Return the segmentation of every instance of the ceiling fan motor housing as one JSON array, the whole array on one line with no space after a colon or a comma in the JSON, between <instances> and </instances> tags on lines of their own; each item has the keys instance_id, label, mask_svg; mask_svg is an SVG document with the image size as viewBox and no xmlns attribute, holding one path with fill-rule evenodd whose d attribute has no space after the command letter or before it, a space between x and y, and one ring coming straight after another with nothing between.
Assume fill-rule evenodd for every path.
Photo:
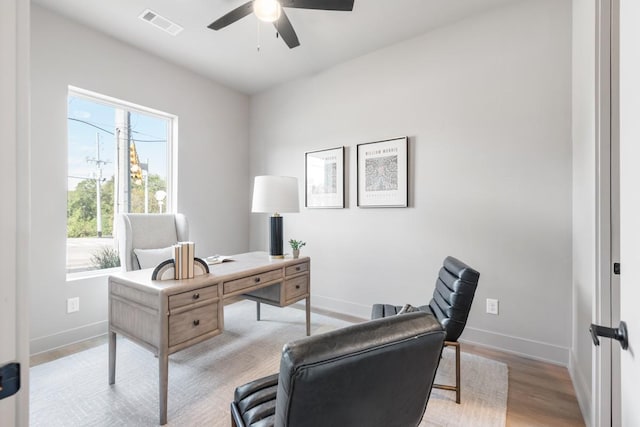
<instances>
[{"instance_id":1,"label":"ceiling fan motor housing","mask_svg":"<svg viewBox=\"0 0 640 427\"><path fill-rule=\"evenodd\" d=\"M278 33L289 48L294 48L300 45L297 35L283 8L289 7L290 8L324 10L335 11L353 11L354 0L252 0L240 6L218 19L207 27L217 31L239 20L252 13L254 13L260 20L273 23Z\"/></svg>"}]
</instances>

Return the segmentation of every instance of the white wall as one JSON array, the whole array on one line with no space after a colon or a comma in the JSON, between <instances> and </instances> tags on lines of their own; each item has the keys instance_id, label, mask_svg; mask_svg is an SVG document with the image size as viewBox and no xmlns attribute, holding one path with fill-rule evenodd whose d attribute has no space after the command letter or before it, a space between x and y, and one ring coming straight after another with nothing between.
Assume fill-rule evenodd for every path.
<instances>
[{"instance_id":1,"label":"white wall","mask_svg":"<svg viewBox=\"0 0 640 427\"><path fill-rule=\"evenodd\" d=\"M179 116L178 195L177 210L186 214L190 223L190 238L195 241L198 255L244 252L248 249L249 235L247 214L249 210L248 135L249 98L165 61L96 32L35 5L32 16L32 130L33 134L32 167L33 281L30 292L31 306L31 352L35 353L106 332L107 300L105 277L66 282L65 266L67 162L66 105L68 84L173 114ZM80 296L80 313L66 314L66 298Z\"/></svg>"},{"instance_id":2,"label":"white wall","mask_svg":"<svg viewBox=\"0 0 640 427\"><path fill-rule=\"evenodd\" d=\"M309 242L302 252L312 257L312 305L368 317L372 303L427 303L442 261L446 255L454 255L482 272L465 339L564 364L568 363L571 340L572 250L571 65L571 1L530 0L480 15L251 97L251 175L272 174L298 176L302 201L305 151L346 145L347 210L303 210L297 214L285 214L285 239L294 238ZM405 135L410 137L410 208L364 209L356 207L356 144ZM251 249L267 249L267 216L253 213L251 221ZM500 299L500 316L485 315L485 298Z\"/></svg>"},{"instance_id":3,"label":"white wall","mask_svg":"<svg viewBox=\"0 0 640 427\"><path fill-rule=\"evenodd\" d=\"M596 194L595 88L595 1L573 0L573 67L572 116L573 160L573 321L570 371L585 421L590 425L592 368L592 344L587 330L592 318L593 295L596 279L596 220L595 216Z\"/></svg>"}]
</instances>

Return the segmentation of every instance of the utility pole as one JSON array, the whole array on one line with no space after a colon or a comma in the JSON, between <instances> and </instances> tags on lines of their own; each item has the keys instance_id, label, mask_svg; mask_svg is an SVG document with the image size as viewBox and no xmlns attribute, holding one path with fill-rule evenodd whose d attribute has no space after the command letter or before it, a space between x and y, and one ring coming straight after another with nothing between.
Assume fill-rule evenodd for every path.
<instances>
[{"instance_id":1,"label":"utility pole","mask_svg":"<svg viewBox=\"0 0 640 427\"><path fill-rule=\"evenodd\" d=\"M130 129L130 113L120 108L115 108L116 139L116 146L118 163L117 172L114 185L114 222L118 213L126 213L130 211Z\"/></svg>"},{"instance_id":2,"label":"utility pole","mask_svg":"<svg viewBox=\"0 0 640 427\"><path fill-rule=\"evenodd\" d=\"M140 166L142 168L144 181L144 213L147 214L149 206L148 181L149 170L148 167L149 163L149 159L147 158L145 163L141 163Z\"/></svg>"},{"instance_id":3,"label":"utility pole","mask_svg":"<svg viewBox=\"0 0 640 427\"><path fill-rule=\"evenodd\" d=\"M97 170L97 177L94 173L96 185L96 221L97 233L98 237L102 237L102 229L101 206L101 195L102 173L103 166L109 162L100 159L100 136L98 132L96 132L96 157L92 158L88 158L85 160L89 163L95 163Z\"/></svg>"}]
</instances>

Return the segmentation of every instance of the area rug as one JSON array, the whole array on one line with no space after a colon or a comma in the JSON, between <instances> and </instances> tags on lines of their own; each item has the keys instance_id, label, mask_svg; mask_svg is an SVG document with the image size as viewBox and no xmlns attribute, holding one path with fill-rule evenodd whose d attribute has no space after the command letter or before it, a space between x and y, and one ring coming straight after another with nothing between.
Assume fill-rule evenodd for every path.
<instances>
[{"instance_id":1,"label":"area rug","mask_svg":"<svg viewBox=\"0 0 640 427\"><path fill-rule=\"evenodd\" d=\"M169 356L168 426L230 426L229 406L235 387L262 376L277 372L283 343L305 336L304 311L294 308L280 308L263 305L261 322L255 322L255 303L243 301L225 307L225 332L219 336ZM125 339L118 338L117 347L116 385L108 386L108 348L105 344L31 368L30 399L30 425L35 426L59 427L83 426L158 426L158 360L149 352ZM455 392L434 389L421 426L505 426L508 378L507 365L478 356L462 353L462 404L455 404ZM346 326L348 322L312 313L312 335ZM446 348L438 373L437 382L453 383L454 367L454 353Z\"/></svg>"}]
</instances>

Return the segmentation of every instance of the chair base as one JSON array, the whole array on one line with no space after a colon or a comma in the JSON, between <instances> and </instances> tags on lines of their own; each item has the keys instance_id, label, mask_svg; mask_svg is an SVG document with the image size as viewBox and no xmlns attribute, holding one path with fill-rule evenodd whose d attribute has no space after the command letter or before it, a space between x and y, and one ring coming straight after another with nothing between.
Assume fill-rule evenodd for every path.
<instances>
[{"instance_id":1,"label":"chair base","mask_svg":"<svg viewBox=\"0 0 640 427\"><path fill-rule=\"evenodd\" d=\"M455 346L455 366L456 370L455 381L456 382L455 386L449 385L433 384L434 389L435 388L452 391L456 391L456 403L460 405L460 392L461 388L460 385L461 381L460 368L460 343L452 341L445 341L444 346Z\"/></svg>"}]
</instances>

